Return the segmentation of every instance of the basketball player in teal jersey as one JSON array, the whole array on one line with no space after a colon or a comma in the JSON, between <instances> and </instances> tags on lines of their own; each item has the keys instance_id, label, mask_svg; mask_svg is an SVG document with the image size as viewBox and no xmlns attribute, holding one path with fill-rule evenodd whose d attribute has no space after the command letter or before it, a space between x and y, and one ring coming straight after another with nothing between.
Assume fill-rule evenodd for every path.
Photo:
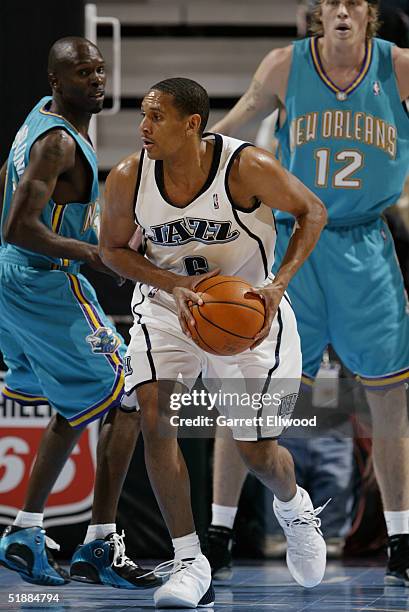
<instances>
[{"instance_id":1,"label":"basketball player in teal jersey","mask_svg":"<svg viewBox=\"0 0 409 612\"><path fill-rule=\"evenodd\" d=\"M126 557L123 539L116 532L115 521L118 499L134 448L138 427L135 417L117 410L123 391L122 340L100 307L93 288L80 273L80 265L85 262L98 270L109 272L100 260L94 223L98 210L98 180L96 155L88 136L89 118L102 109L106 78L103 58L95 45L82 38L65 38L56 42L50 50L48 71L53 95L42 99L33 109L18 132L9 154L6 177L3 168L0 177L5 188L1 228L0 271L0 347L8 368L3 392L5 396L25 405L49 402L56 412L43 436L31 475L24 505L13 525L7 528L0 540L0 564L20 573L22 579L36 584L57 585L66 583L69 577L52 559L43 525L43 513L47 498L71 451L88 423L105 415L97 450L97 471L92 520L84 544L75 552L70 575L86 582L101 582L124 588L150 587L158 582L152 575L140 578L146 572ZM93 552L96 548L104 552L97 557Z\"/></svg>"},{"instance_id":2,"label":"basketball player in teal jersey","mask_svg":"<svg viewBox=\"0 0 409 612\"><path fill-rule=\"evenodd\" d=\"M328 210L328 223L312 255L290 283L289 292L297 316L302 346L304 382L311 385L319 368L324 347L330 342L346 366L360 377L370 406L373 424L373 454L376 473L381 491L389 539L389 559L385 582L396 584L409 584L409 433L404 382L409 378L409 319L401 275L396 259L391 234L381 216L383 209L397 201L409 168L409 120L404 101L409 95L409 52L374 37L377 26L377 3L369 0L318 0L313 17L314 36L270 52L261 62L249 88L231 111L213 129L229 134L258 114L267 115L274 109L276 93L283 108L277 135L281 162L323 200ZM241 487L246 473L230 442L218 439L216 449L214 522L221 528L210 529L210 540L223 551L214 562L215 568L229 565L228 545L234 516ZM293 222L280 211L277 215L278 235L276 255L280 262L293 229Z\"/></svg>"}]
</instances>

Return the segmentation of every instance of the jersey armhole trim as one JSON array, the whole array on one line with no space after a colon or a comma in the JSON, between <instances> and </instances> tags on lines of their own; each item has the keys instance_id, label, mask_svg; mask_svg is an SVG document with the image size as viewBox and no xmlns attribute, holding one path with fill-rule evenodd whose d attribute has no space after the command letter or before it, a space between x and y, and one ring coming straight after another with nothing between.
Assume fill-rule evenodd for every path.
<instances>
[{"instance_id":1,"label":"jersey armhole trim","mask_svg":"<svg viewBox=\"0 0 409 612\"><path fill-rule=\"evenodd\" d=\"M137 223L136 206L137 200L141 182L143 164L144 156L145 151L142 149L140 157L138 170L135 187L133 202L134 203L135 217Z\"/></svg>"},{"instance_id":2,"label":"jersey armhole trim","mask_svg":"<svg viewBox=\"0 0 409 612\"><path fill-rule=\"evenodd\" d=\"M228 164L225 177L225 188L226 194L231 204L233 215L237 223L248 235L258 243L264 269L265 278L267 278L269 273L266 253L262 241L259 236L250 231L239 217L238 212L242 212L249 213L254 211L261 204L257 203L257 206L251 209L242 210L236 206L231 196L228 185L228 178L231 167L238 154L245 148L253 145L249 143L244 143L235 151L234 151Z\"/></svg>"},{"instance_id":3,"label":"jersey armhole trim","mask_svg":"<svg viewBox=\"0 0 409 612\"><path fill-rule=\"evenodd\" d=\"M245 208L240 206L235 203L232 197L229 187L228 182L231 169L233 164L235 160L242 151L243 150L248 147L253 147L254 145L250 143L242 143L233 153L228 163L225 175L225 190L228 198L233 208L234 209L244 213L250 213L257 209L261 205L261 201L257 200L255 204L250 208Z\"/></svg>"}]
</instances>

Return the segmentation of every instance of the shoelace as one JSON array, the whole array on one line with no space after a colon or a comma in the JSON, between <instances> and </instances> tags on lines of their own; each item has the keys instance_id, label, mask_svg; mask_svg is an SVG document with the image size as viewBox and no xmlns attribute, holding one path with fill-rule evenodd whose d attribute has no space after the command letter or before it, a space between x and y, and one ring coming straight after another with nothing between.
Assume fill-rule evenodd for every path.
<instances>
[{"instance_id":1,"label":"shoelace","mask_svg":"<svg viewBox=\"0 0 409 612\"><path fill-rule=\"evenodd\" d=\"M48 536L46 534L45 539L45 543L48 548L59 551L61 546Z\"/></svg>"},{"instance_id":2,"label":"shoelace","mask_svg":"<svg viewBox=\"0 0 409 612\"><path fill-rule=\"evenodd\" d=\"M195 559L189 560L171 559L173 560L163 562L154 568L153 572L156 577L161 578L173 575L180 572L180 578L182 578L186 570L188 570L191 566ZM165 569L169 567L172 569Z\"/></svg>"},{"instance_id":3,"label":"shoelace","mask_svg":"<svg viewBox=\"0 0 409 612\"><path fill-rule=\"evenodd\" d=\"M125 544L124 542L125 534L123 530L121 535L115 533L111 536L110 541L114 544L114 549L113 560L111 565L115 567L124 567L125 565L129 565L135 568L138 568L137 564L134 563L126 554Z\"/></svg>"},{"instance_id":4,"label":"shoelace","mask_svg":"<svg viewBox=\"0 0 409 612\"><path fill-rule=\"evenodd\" d=\"M300 526L309 526L315 528L321 536L323 535L321 529L321 519L317 517L325 508L331 500L330 497L324 505L312 510L306 510L293 519L287 520L284 518L286 525L292 532L295 536L293 529ZM300 556L305 552L313 554L316 552L316 548L311 540L313 533L308 533L303 533L303 539L301 543L300 541L294 542L291 546L291 542L288 543L289 548L293 548L295 553L299 552Z\"/></svg>"},{"instance_id":5,"label":"shoelace","mask_svg":"<svg viewBox=\"0 0 409 612\"><path fill-rule=\"evenodd\" d=\"M133 562L126 554L125 544L124 542L125 534L123 530L121 535L114 533L110 539L114 546L113 560L111 565L115 567L124 567L125 565L129 565L138 569L138 565ZM183 565L187 565L188 563L177 560L170 560L172 561L167 561L160 564L153 569L137 577L137 579L141 579L153 575L158 578L162 578L173 574L181 569ZM173 568L167 571L164 569L170 566Z\"/></svg>"},{"instance_id":6,"label":"shoelace","mask_svg":"<svg viewBox=\"0 0 409 612\"><path fill-rule=\"evenodd\" d=\"M164 578L190 568L194 560L190 561L173 559L172 560L163 562L158 565L152 570L137 577L139 580L148 576L153 575L157 578ZM137 568L138 567L130 558L126 556L124 539L126 534L122 531L121 535L114 533L110 539L114 545L114 552L112 566L117 567L123 567L126 565L130 565ZM180 576L181 579L184 573L184 572Z\"/></svg>"}]
</instances>

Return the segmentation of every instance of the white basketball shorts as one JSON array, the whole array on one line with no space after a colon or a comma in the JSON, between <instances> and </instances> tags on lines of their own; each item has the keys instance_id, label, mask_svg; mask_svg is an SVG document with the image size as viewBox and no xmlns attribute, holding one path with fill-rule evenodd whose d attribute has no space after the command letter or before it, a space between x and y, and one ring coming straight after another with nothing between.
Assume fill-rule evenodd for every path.
<instances>
[{"instance_id":1,"label":"white basketball shorts","mask_svg":"<svg viewBox=\"0 0 409 612\"><path fill-rule=\"evenodd\" d=\"M137 407L136 390L143 384L164 380L180 380L189 390L201 373L206 388L219 394L217 409L225 424L231 428L235 439L250 441L278 437L285 427L285 419L290 417L298 395L301 376L301 351L295 316L287 296L283 297L268 336L255 350L247 350L235 356L215 356L204 351L182 333L176 313L176 308L173 297L160 290L151 297L143 296L137 285L132 304L134 324L130 331L131 338L125 359L125 393L123 404L125 410Z\"/></svg>"}]
</instances>

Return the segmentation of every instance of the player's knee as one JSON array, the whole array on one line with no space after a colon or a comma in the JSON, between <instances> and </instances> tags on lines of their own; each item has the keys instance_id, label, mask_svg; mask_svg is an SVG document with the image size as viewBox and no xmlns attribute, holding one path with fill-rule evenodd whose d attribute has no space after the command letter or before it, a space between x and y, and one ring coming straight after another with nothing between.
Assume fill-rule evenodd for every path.
<instances>
[{"instance_id":1,"label":"player's knee","mask_svg":"<svg viewBox=\"0 0 409 612\"><path fill-rule=\"evenodd\" d=\"M123 430L126 431L140 427L140 412L137 410L124 410L120 407L110 410L105 420L105 423L112 423L115 427L119 427Z\"/></svg>"},{"instance_id":2,"label":"player's knee","mask_svg":"<svg viewBox=\"0 0 409 612\"><path fill-rule=\"evenodd\" d=\"M64 436L67 435L79 435L83 431L84 427L73 428L70 424L67 419L58 413L57 413L51 418L49 426L49 430L56 434Z\"/></svg>"},{"instance_id":3,"label":"player's knee","mask_svg":"<svg viewBox=\"0 0 409 612\"><path fill-rule=\"evenodd\" d=\"M158 412L157 407L152 405L148 405L141 408L141 414L140 418L141 426L145 442L148 442L153 439L157 437L160 427L160 416Z\"/></svg>"},{"instance_id":4,"label":"player's knee","mask_svg":"<svg viewBox=\"0 0 409 612\"><path fill-rule=\"evenodd\" d=\"M258 442L239 443L239 450L242 458L250 472L256 475L269 474L273 473L274 474L278 466L278 462L277 443L273 441L263 442L257 443Z\"/></svg>"},{"instance_id":5,"label":"player's knee","mask_svg":"<svg viewBox=\"0 0 409 612\"><path fill-rule=\"evenodd\" d=\"M141 429L146 443L152 440L159 439L170 434L170 418L168 396L159 399L158 387L155 385L145 385L138 389L137 398L140 409L140 415Z\"/></svg>"}]
</instances>

